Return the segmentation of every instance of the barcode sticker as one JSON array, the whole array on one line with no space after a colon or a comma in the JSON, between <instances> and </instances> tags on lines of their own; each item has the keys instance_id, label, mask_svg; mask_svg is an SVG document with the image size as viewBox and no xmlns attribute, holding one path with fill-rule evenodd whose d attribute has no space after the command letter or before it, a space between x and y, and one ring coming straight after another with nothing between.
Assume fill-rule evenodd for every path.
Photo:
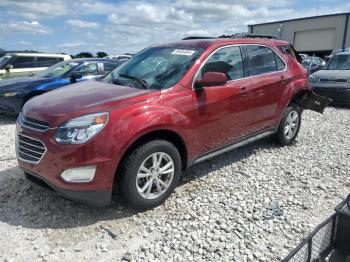
<instances>
[{"instance_id":1,"label":"barcode sticker","mask_svg":"<svg viewBox=\"0 0 350 262\"><path fill-rule=\"evenodd\" d=\"M193 50L189 50L179 49L175 49L172 53L172 54L177 55L191 56L196 52Z\"/></svg>"}]
</instances>

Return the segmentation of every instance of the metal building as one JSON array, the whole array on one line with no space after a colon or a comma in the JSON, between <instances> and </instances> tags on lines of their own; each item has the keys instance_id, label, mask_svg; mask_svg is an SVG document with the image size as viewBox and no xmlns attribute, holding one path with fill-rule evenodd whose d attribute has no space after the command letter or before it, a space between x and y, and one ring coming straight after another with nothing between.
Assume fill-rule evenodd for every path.
<instances>
[{"instance_id":1,"label":"metal building","mask_svg":"<svg viewBox=\"0 0 350 262\"><path fill-rule=\"evenodd\" d=\"M334 49L340 49L350 47L350 13L339 13L341 14L336 14L317 16L272 22L249 25L249 33L256 34L263 34L274 35L279 37L294 44L296 50L301 53L313 54L321 56L327 55Z\"/></svg>"}]
</instances>

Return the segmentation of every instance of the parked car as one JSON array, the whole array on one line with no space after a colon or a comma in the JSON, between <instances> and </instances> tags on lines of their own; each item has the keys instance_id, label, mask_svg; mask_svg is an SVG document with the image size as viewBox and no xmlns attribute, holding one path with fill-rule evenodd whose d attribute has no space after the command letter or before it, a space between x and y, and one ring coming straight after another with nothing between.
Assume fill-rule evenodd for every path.
<instances>
[{"instance_id":1,"label":"parked car","mask_svg":"<svg viewBox=\"0 0 350 262\"><path fill-rule=\"evenodd\" d=\"M307 57L302 60L302 64L311 74L321 69L325 66L326 63L319 57L311 56L313 57Z\"/></svg>"},{"instance_id":2,"label":"parked car","mask_svg":"<svg viewBox=\"0 0 350 262\"><path fill-rule=\"evenodd\" d=\"M22 107L27 101L35 96L39 95L66 85L103 76L108 73L122 63L116 60L95 58L83 58L81 59L74 59L58 63L32 77L24 77L12 79L8 79L0 81L0 113L17 114L21 111Z\"/></svg>"},{"instance_id":3,"label":"parked car","mask_svg":"<svg viewBox=\"0 0 350 262\"><path fill-rule=\"evenodd\" d=\"M313 91L318 94L331 98L333 100L333 104L340 105L350 105L350 52L343 52L335 55L329 60L324 69L317 72L313 74L309 77L310 85Z\"/></svg>"},{"instance_id":4,"label":"parked car","mask_svg":"<svg viewBox=\"0 0 350 262\"><path fill-rule=\"evenodd\" d=\"M31 53L24 53L8 53L0 58L0 80L3 79L19 77L32 75L40 71L42 71L51 66L59 62L71 59L71 56L67 55L57 54Z\"/></svg>"},{"instance_id":5,"label":"parked car","mask_svg":"<svg viewBox=\"0 0 350 262\"><path fill-rule=\"evenodd\" d=\"M34 98L26 103L17 123L17 153L19 165L24 171L27 178L69 199L96 205L105 205L110 203L112 192L119 190L131 206L138 209L147 209L159 205L168 198L178 183L181 172L193 165L238 147L268 136L274 136L280 145L289 145L296 139L301 123L302 106L307 104L309 108L321 102L309 99L307 72L291 54L281 51L290 48L289 43L281 40L248 38L238 39L207 39L187 40L150 47L142 51L102 79L75 84L67 88L62 88Z\"/></svg>"},{"instance_id":6,"label":"parked car","mask_svg":"<svg viewBox=\"0 0 350 262\"><path fill-rule=\"evenodd\" d=\"M303 53L299 53L299 56L303 59L307 58L308 57L310 56L308 55Z\"/></svg>"}]
</instances>

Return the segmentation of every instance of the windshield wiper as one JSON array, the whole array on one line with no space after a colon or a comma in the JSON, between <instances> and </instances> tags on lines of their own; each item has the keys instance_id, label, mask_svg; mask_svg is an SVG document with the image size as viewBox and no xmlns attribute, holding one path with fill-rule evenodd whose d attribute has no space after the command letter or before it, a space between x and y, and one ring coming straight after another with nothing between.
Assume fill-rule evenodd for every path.
<instances>
[{"instance_id":1,"label":"windshield wiper","mask_svg":"<svg viewBox=\"0 0 350 262\"><path fill-rule=\"evenodd\" d=\"M120 77L121 75L121 77L133 80L137 82L145 89L147 89L148 86L146 81L133 76L132 76L125 74L119 74Z\"/></svg>"}]
</instances>

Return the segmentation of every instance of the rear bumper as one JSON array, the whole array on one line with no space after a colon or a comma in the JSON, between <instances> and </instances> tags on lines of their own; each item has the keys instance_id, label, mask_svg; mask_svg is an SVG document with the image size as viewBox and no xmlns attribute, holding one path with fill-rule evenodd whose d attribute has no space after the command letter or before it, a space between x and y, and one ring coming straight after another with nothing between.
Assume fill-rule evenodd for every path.
<instances>
[{"instance_id":1,"label":"rear bumper","mask_svg":"<svg viewBox=\"0 0 350 262\"><path fill-rule=\"evenodd\" d=\"M4 113L12 115L18 115L20 112L22 107L23 101L23 99L15 96L11 97L6 97L0 96L0 113Z\"/></svg>"},{"instance_id":2,"label":"rear bumper","mask_svg":"<svg viewBox=\"0 0 350 262\"><path fill-rule=\"evenodd\" d=\"M340 88L322 87L313 87L312 89L316 94L327 97L333 100L331 104L336 105L350 105L350 88Z\"/></svg>"},{"instance_id":3,"label":"rear bumper","mask_svg":"<svg viewBox=\"0 0 350 262\"><path fill-rule=\"evenodd\" d=\"M24 171L25 175L27 179L33 183L62 197L69 200L98 207L109 205L111 201L112 191L108 190L88 191L78 191L59 188L44 178L38 175L25 170Z\"/></svg>"}]
</instances>

